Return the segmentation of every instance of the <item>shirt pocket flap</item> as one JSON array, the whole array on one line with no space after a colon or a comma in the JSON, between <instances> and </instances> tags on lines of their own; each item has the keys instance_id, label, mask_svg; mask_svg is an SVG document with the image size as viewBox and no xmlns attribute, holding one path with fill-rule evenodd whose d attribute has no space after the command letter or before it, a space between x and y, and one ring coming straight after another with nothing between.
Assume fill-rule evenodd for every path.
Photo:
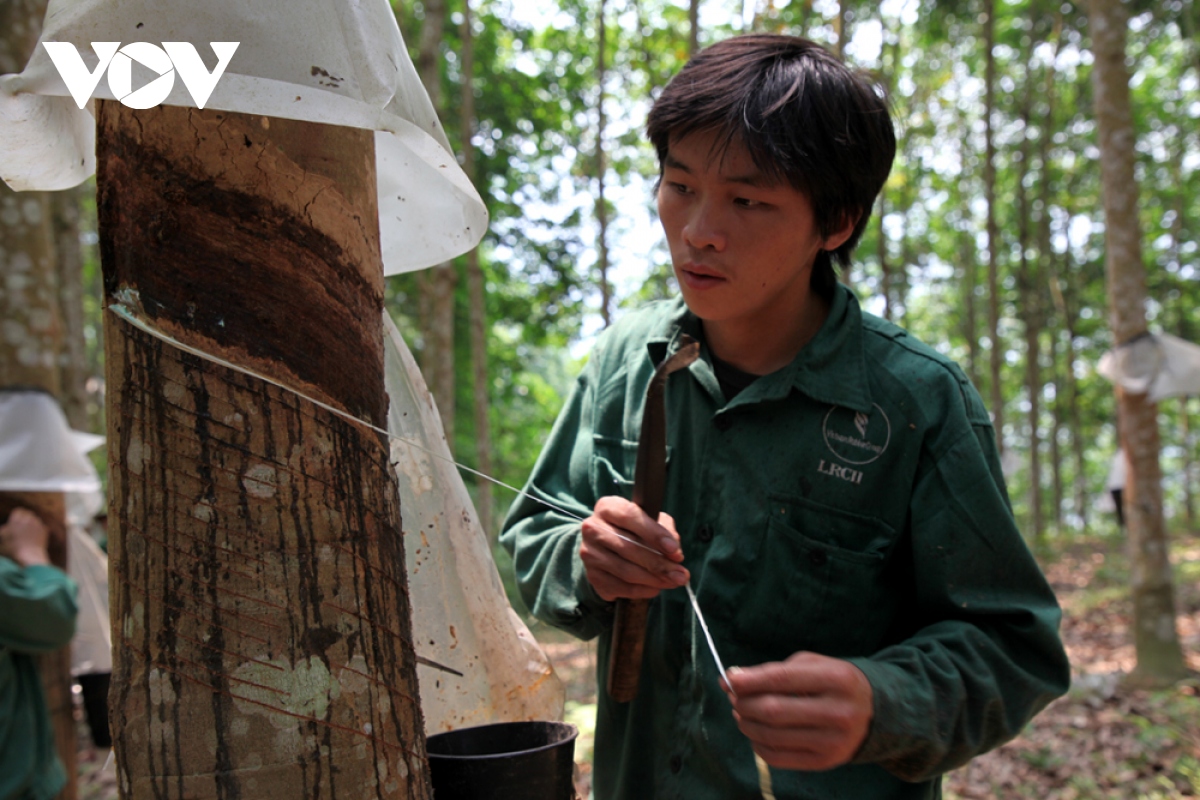
<instances>
[{"instance_id":1,"label":"shirt pocket flap","mask_svg":"<svg viewBox=\"0 0 1200 800\"><path fill-rule=\"evenodd\" d=\"M795 537L807 547L820 549L832 556L860 560L879 560L889 548L895 537L895 530L883 520L862 514L817 503L802 497L782 494L772 494L767 498L770 505L770 527L777 529L780 534Z\"/></svg>"}]
</instances>

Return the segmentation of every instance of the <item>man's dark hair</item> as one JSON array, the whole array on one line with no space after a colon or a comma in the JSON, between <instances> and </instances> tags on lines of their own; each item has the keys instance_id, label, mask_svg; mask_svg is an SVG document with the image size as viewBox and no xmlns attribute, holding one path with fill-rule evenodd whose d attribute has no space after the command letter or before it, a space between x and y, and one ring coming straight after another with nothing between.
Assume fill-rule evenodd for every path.
<instances>
[{"instance_id":1,"label":"man's dark hair","mask_svg":"<svg viewBox=\"0 0 1200 800\"><path fill-rule=\"evenodd\" d=\"M850 238L831 254L821 250L813 267L812 286L823 294L831 293L836 281L832 258L845 267L870 218L872 205L889 174L895 154L895 134L886 99L867 76L848 67L820 45L800 37L758 34L729 38L701 50L668 84L649 112L647 132L657 151L661 172L671 138L680 139L691 133L717 131L720 151L737 140L744 144L757 167L769 178L793 186L811 201L818 231L824 237L839 229L847 218L858 218Z\"/></svg>"}]
</instances>

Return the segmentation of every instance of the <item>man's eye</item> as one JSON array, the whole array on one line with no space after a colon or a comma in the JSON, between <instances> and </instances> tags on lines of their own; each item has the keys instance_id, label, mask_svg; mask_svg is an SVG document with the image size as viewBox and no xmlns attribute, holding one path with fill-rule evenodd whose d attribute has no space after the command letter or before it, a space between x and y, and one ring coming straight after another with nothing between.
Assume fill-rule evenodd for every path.
<instances>
[{"instance_id":1,"label":"man's eye","mask_svg":"<svg viewBox=\"0 0 1200 800\"><path fill-rule=\"evenodd\" d=\"M736 198L734 201L736 205L746 208L753 208L762 206L764 204L759 201L746 198Z\"/></svg>"},{"instance_id":2,"label":"man's eye","mask_svg":"<svg viewBox=\"0 0 1200 800\"><path fill-rule=\"evenodd\" d=\"M670 183L669 186L675 191L680 194L688 194L692 191L687 185L679 183Z\"/></svg>"}]
</instances>

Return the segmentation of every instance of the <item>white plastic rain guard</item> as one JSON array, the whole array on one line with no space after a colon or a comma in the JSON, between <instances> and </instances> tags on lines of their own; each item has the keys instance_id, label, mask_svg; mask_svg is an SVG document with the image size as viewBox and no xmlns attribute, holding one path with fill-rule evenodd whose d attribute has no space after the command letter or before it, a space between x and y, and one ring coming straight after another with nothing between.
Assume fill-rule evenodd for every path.
<instances>
[{"instance_id":1,"label":"white plastic rain guard","mask_svg":"<svg viewBox=\"0 0 1200 800\"><path fill-rule=\"evenodd\" d=\"M385 369L390 404L388 429L392 437L391 458L398 474L412 610L414 647L419 654L464 673L462 678L427 667L418 668L422 706L428 734L467 726L528 719L561 720L565 691L538 644L508 603L486 537L460 475L452 461L438 413L419 371L395 324L385 315Z\"/></svg>"},{"instance_id":2,"label":"white plastic rain guard","mask_svg":"<svg viewBox=\"0 0 1200 800\"><path fill-rule=\"evenodd\" d=\"M57 400L41 391L0 391L0 492L96 493L102 488L99 477L85 454L103 442L103 437L71 430Z\"/></svg>"},{"instance_id":3,"label":"white plastic rain guard","mask_svg":"<svg viewBox=\"0 0 1200 800\"><path fill-rule=\"evenodd\" d=\"M91 42L185 42L193 44L210 69L216 60L209 43L225 41L241 43L204 107L374 130L381 241L385 275L429 267L468 250L482 238L487 225L486 209L457 163L409 55L387 0L152 0L50 0L40 41L73 43L90 71L99 63ZM15 190L58 190L79 184L95 171L95 124L90 112L79 109L41 42L21 74L0 76L0 177ZM182 80L176 79L165 105L196 107ZM93 96L115 100L107 80L101 77Z\"/></svg>"},{"instance_id":4,"label":"white plastic rain guard","mask_svg":"<svg viewBox=\"0 0 1200 800\"><path fill-rule=\"evenodd\" d=\"M1148 334L1103 354L1097 366L1098 372L1111 382L1118 384L1131 393L1148 395L1150 401L1157 402L1169 397L1185 395L1200 395L1200 346L1169 334Z\"/></svg>"},{"instance_id":5,"label":"white plastic rain guard","mask_svg":"<svg viewBox=\"0 0 1200 800\"><path fill-rule=\"evenodd\" d=\"M468 250L480 240L488 222L485 208L455 160L386 0L207 0L50 0L41 40L73 43L90 70L98 64L91 41L190 41L211 66L210 41L238 41L240 46L204 107L375 130L380 226L385 275L428 267ZM461 678L423 666L418 669L423 712L429 734L469 725L528 719L562 719L564 692L545 655L507 602L489 547L460 476L452 464L440 421L421 375L397 330L387 319L387 380L392 434L421 443L430 453L393 440L392 451L399 475L416 649L420 655L465 673ZM44 48L39 46L22 74L0 76L0 176L15 190L55 190L76 185L94 172L95 123L89 112L78 109ZM165 104L190 107L196 104L178 79ZM106 80L101 79L94 96L114 99Z\"/></svg>"}]
</instances>

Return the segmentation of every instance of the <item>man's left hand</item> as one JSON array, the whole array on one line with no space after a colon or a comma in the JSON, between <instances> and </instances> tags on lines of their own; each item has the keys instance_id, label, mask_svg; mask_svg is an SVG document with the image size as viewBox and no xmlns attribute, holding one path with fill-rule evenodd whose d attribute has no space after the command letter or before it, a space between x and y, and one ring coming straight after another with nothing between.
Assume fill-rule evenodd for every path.
<instances>
[{"instance_id":1,"label":"man's left hand","mask_svg":"<svg viewBox=\"0 0 1200 800\"><path fill-rule=\"evenodd\" d=\"M728 671L728 684L736 696L730 696L738 726L749 739L755 752L776 768L813 771L827 770L849 762L865 741L873 714L873 690L865 675L850 662L801 651L782 662L774 662L746 668L733 668Z\"/></svg>"}]
</instances>

